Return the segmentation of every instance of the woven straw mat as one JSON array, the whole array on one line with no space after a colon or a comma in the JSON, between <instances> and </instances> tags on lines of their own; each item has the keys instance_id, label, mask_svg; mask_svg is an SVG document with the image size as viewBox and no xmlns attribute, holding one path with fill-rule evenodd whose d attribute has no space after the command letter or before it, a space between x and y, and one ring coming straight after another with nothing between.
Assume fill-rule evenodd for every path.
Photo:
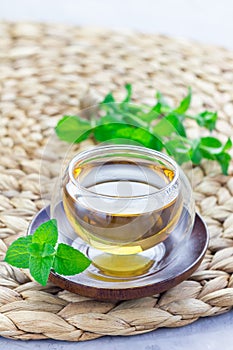
<instances>
[{"instance_id":1,"label":"woven straw mat","mask_svg":"<svg viewBox=\"0 0 233 350\"><path fill-rule=\"evenodd\" d=\"M45 145L60 117L66 114L74 115L93 98L93 94L103 97L110 90L114 91L117 99L123 98L125 83L133 83L135 101L152 103L156 90L161 90L175 105L185 94L189 85L193 90L192 112L199 112L206 109L219 111L219 118L216 135L224 141L233 133L233 54L224 49L158 35L150 35L128 32L112 32L104 30L53 25L22 23L0 23L0 238L0 336L16 339L42 339L49 338L73 341L82 341L108 335L133 335L151 331L159 327L177 327L189 324L201 317L216 315L230 310L233 305L233 216L233 190L232 163L228 176L222 175L217 164L207 161L191 170L187 168L186 172L192 171L192 182L197 208L208 225L211 237L208 251L199 269L186 281L161 295L123 302L99 302L62 290L50 283L45 288L33 281L27 271L13 268L2 261L8 245L18 237L25 234L30 220L47 202L41 196L39 177L44 180L44 190L49 192L59 171L57 159L63 156L65 144L54 137L54 148L44 156L45 165L40 174L40 164ZM197 128L191 122L189 128L193 135L197 134ZM92 141L86 141L76 148L90 147Z\"/></svg>"}]
</instances>

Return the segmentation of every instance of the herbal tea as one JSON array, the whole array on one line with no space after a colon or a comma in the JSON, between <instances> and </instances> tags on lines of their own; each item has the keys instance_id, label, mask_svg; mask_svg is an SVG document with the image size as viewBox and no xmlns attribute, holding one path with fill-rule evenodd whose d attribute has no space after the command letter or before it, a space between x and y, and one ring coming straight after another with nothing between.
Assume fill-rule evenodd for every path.
<instances>
[{"instance_id":1,"label":"herbal tea","mask_svg":"<svg viewBox=\"0 0 233 350\"><path fill-rule=\"evenodd\" d=\"M72 170L72 177L66 178L63 187L63 203L66 214L77 235L94 248L116 255L127 255L139 253L152 247L165 240L172 231L180 216L182 209L182 195L176 192L173 197L160 194L161 190L167 187L174 178L174 172L163 165L155 164L145 159L134 160L117 157L117 159L109 160L101 158L89 162L76 163Z\"/></svg>"}]
</instances>

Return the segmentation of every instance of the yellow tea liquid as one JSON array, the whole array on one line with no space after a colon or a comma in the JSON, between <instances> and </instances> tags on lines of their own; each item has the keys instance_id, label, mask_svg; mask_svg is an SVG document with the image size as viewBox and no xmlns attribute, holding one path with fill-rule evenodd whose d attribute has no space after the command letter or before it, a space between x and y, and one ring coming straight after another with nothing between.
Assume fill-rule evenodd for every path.
<instances>
[{"instance_id":1,"label":"yellow tea liquid","mask_svg":"<svg viewBox=\"0 0 233 350\"><path fill-rule=\"evenodd\" d=\"M112 161L101 160L81 165L77 164L73 169L73 180L67 178L64 183L63 190L63 203L66 215L74 230L90 246L108 253L100 255L96 259L96 265L104 267L105 273L110 265L114 275L118 270L122 274L139 270L151 263L139 254L165 240L172 231L180 216L182 209L182 200L181 195L177 195L169 201L169 193L158 194L172 181L174 175L173 171L161 165L155 165L147 160L137 161L116 159Z\"/></svg>"}]
</instances>

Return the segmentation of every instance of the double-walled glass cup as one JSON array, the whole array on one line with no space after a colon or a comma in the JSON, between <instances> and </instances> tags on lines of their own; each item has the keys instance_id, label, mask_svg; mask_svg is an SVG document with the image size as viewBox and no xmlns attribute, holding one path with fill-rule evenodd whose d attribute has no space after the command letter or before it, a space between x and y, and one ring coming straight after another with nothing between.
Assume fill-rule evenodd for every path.
<instances>
[{"instance_id":1,"label":"double-walled glass cup","mask_svg":"<svg viewBox=\"0 0 233 350\"><path fill-rule=\"evenodd\" d=\"M184 244L192 230L194 219L194 203L192 197L191 187L186 177L174 160L162 153L142 147L127 145L112 145L96 147L78 154L70 161L61 182L61 188L51 207L51 216L58 220L58 226L63 235L71 239L75 247L82 250L92 261L92 267L99 275L126 278L146 275L152 271L159 270L171 262L179 252L179 247Z\"/></svg>"}]
</instances>

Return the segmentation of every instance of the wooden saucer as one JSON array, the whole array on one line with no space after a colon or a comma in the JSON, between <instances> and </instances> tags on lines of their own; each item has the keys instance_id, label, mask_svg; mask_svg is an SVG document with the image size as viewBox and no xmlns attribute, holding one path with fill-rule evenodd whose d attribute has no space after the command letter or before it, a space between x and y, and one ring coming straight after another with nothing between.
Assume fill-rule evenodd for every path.
<instances>
[{"instance_id":1,"label":"wooden saucer","mask_svg":"<svg viewBox=\"0 0 233 350\"><path fill-rule=\"evenodd\" d=\"M160 293L170 289L189 277L199 266L203 259L208 246L209 237L206 225L200 215L196 214L194 226L190 236L180 248L179 252L172 262L160 270L149 274L145 277L141 278L136 278L126 282L119 281L119 283L115 280L106 278L106 279L99 280L93 277L93 274L88 272L89 268L81 274L73 276L61 276L51 271L49 278L50 281L68 291L99 300L124 300L140 298ZM36 214L28 229L28 234L32 234L40 224L50 219L49 207L46 207Z\"/></svg>"}]
</instances>

